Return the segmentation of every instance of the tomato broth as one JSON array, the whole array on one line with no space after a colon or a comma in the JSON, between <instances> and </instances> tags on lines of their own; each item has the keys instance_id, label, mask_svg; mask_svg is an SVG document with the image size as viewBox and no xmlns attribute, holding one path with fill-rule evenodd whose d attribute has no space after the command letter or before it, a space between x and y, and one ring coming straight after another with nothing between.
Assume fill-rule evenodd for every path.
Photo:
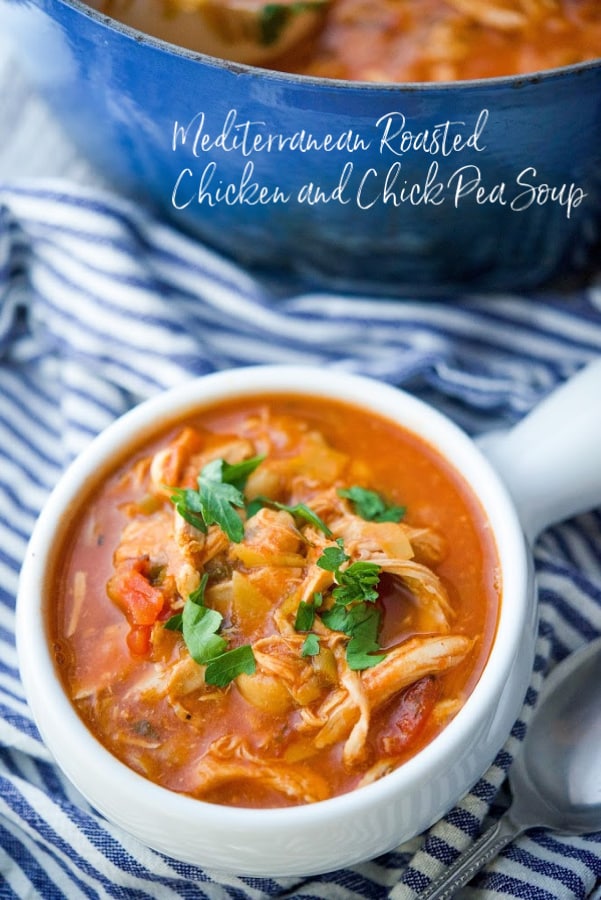
<instances>
[{"instance_id":1,"label":"tomato broth","mask_svg":"<svg viewBox=\"0 0 601 900\"><path fill-rule=\"evenodd\" d=\"M391 421L339 401L292 395L255 396L203 409L125 455L107 478L90 490L59 548L48 598L49 624L56 665L72 702L91 733L125 764L159 785L215 803L253 807L297 805L326 799L370 783L403 763L427 743L457 714L481 674L494 636L501 595L500 573L493 537L479 503L461 477L429 445Z\"/></svg>"}]
</instances>

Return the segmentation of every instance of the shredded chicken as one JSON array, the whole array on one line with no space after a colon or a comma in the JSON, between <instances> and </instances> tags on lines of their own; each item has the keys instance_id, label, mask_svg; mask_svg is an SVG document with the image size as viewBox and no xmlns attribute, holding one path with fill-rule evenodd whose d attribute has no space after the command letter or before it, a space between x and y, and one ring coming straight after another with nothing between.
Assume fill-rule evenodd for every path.
<instances>
[{"instance_id":1,"label":"shredded chicken","mask_svg":"<svg viewBox=\"0 0 601 900\"><path fill-rule=\"evenodd\" d=\"M386 659L377 666L365 670L361 677L361 694L358 699L356 690L340 689L327 699L317 714L323 725L315 739L316 746L324 747L343 739L351 732L352 740L345 745L345 758L354 760L361 754L364 741L359 740L353 730L356 722L365 718L365 705L367 701L371 710L375 710L400 691L427 675L438 674L456 665L464 659L474 643L466 637L456 636L415 638L405 642L387 655ZM365 733L362 726L361 737Z\"/></svg>"},{"instance_id":2,"label":"shredded chicken","mask_svg":"<svg viewBox=\"0 0 601 900\"><path fill-rule=\"evenodd\" d=\"M221 698L220 692L206 684L204 676L204 667L200 666L188 655L171 664L158 663L130 688L129 696L134 696L149 704L153 704L165 698L178 717L186 722L193 718L190 710L185 704L185 700L193 694L195 703Z\"/></svg>"},{"instance_id":3,"label":"shredded chicken","mask_svg":"<svg viewBox=\"0 0 601 900\"><path fill-rule=\"evenodd\" d=\"M361 676L360 672L351 670L345 661L340 647L337 647L337 660L339 667L341 688L345 690L349 703L358 712L358 716L345 743L343 751L343 761L347 766L352 764L363 756L368 735L372 705ZM317 747L323 746L317 738L315 742ZM331 714L335 714L334 710Z\"/></svg>"},{"instance_id":4,"label":"shredded chicken","mask_svg":"<svg viewBox=\"0 0 601 900\"><path fill-rule=\"evenodd\" d=\"M65 632L67 637L72 636L77 628L82 614L86 591L87 576L86 572L82 570L78 570L75 574L72 587L73 595L73 601L72 610Z\"/></svg>"},{"instance_id":5,"label":"shredded chicken","mask_svg":"<svg viewBox=\"0 0 601 900\"><path fill-rule=\"evenodd\" d=\"M306 74L381 82L444 81L502 76L538 71L598 57L601 38L601 17L598 0L575 0L568 4L560 0L414 0L381 0L367 4L362 0L333 0L322 41L317 43L314 53L299 70Z\"/></svg>"},{"instance_id":6,"label":"shredded chicken","mask_svg":"<svg viewBox=\"0 0 601 900\"><path fill-rule=\"evenodd\" d=\"M453 616L453 611L448 599L446 591L442 583L432 570L425 566L410 560L374 557L371 561L378 563L383 571L393 575L406 582L417 599L419 606L420 627L424 630L443 633L450 631L450 620Z\"/></svg>"},{"instance_id":7,"label":"shredded chicken","mask_svg":"<svg viewBox=\"0 0 601 900\"><path fill-rule=\"evenodd\" d=\"M292 559L293 563L302 565L304 561L300 553L303 542L303 537L296 526L292 515L286 511L263 507L247 521L243 542L232 547L232 554L243 554L245 550L252 551L242 558L244 562L255 557L260 564L266 560L275 566L280 565L285 565ZM253 551L257 556L252 556Z\"/></svg>"},{"instance_id":8,"label":"shredded chicken","mask_svg":"<svg viewBox=\"0 0 601 900\"><path fill-rule=\"evenodd\" d=\"M404 559L411 559L414 554L412 545L404 525L399 522L380 522L366 521L358 516L347 513L329 525L335 537L341 537L344 541L346 552L354 559L373 559L375 555Z\"/></svg>"},{"instance_id":9,"label":"shredded chicken","mask_svg":"<svg viewBox=\"0 0 601 900\"><path fill-rule=\"evenodd\" d=\"M150 482L151 490L156 493L170 495L172 487L183 484L185 472L192 454L198 452L202 446L202 442L196 430L188 426L164 449L157 452L152 459L150 466Z\"/></svg>"},{"instance_id":10,"label":"shredded chicken","mask_svg":"<svg viewBox=\"0 0 601 900\"><path fill-rule=\"evenodd\" d=\"M232 736L214 742L207 753L199 760L197 790L201 796L228 782L240 780L259 780L261 784L289 797L297 803L309 803L325 799L330 796L330 789L325 779L308 766L290 765L276 758L267 758L254 754L244 740Z\"/></svg>"},{"instance_id":11,"label":"shredded chicken","mask_svg":"<svg viewBox=\"0 0 601 900\"><path fill-rule=\"evenodd\" d=\"M304 533L306 554L302 577L297 580L293 590L283 595L273 614L274 621L280 633L289 635L295 633L295 617L300 603L311 603L315 595L328 590L332 586L334 577L332 572L320 567L317 562L326 547L333 544L323 533L312 527L306 527ZM318 621L314 626L320 630Z\"/></svg>"},{"instance_id":12,"label":"shredded chicken","mask_svg":"<svg viewBox=\"0 0 601 900\"><path fill-rule=\"evenodd\" d=\"M268 712L276 707L281 711L295 707L304 707L319 699L331 685L327 685L313 666L310 659L301 655L301 650L304 637L298 634L289 634L285 637L277 635L260 639L252 645L258 671L251 676L241 674L237 679L237 685L244 697L253 705Z\"/></svg>"},{"instance_id":13,"label":"shredded chicken","mask_svg":"<svg viewBox=\"0 0 601 900\"><path fill-rule=\"evenodd\" d=\"M232 465L251 456L254 448L248 440L236 438L210 447L203 441L202 436L196 429L186 427L169 446L155 454L151 462L150 471L150 479L151 489L158 494L170 495L173 486L195 486L197 477L204 466L218 458L222 458Z\"/></svg>"},{"instance_id":14,"label":"shredded chicken","mask_svg":"<svg viewBox=\"0 0 601 900\"><path fill-rule=\"evenodd\" d=\"M370 474L369 465L331 447L319 433L284 417L273 422L265 412L242 423L239 437L221 436L188 427L136 469L142 501L123 504L126 521L113 554L114 571L107 585L108 595L127 618L132 653L144 661L138 670L134 664L121 698L124 706L138 710L127 722L127 742L132 752L157 745L160 739L143 724L161 709L163 731L168 731L172 720L201 736L202 754L192 739L181 754L196 760L191 791L198 796L246 796L248 784L259 784L294 803L316 802L340 790L320 773L324 758L366 785L399 763L398 738L372 736L374 717L391 700L426 677L437 678L466 660L476 640L461 634L454 606L435 568L449 550L438 530L405 521L371 521L359 515L361 504L350 501L349 487ZM260 498L262 505L257 511L236 501L234 510L244 528L240 540L230 538L224 520L212 519L207 527L173 502L174 489L194 491L200 469L215 458L235 462L261 459L248 478L245 499ZM456 713L464 698L443 690L440 702L436 693L411 716L421 726L427 715L435 731ZM69 637L79 626L87 594L86 573L77 571L67 629ZM225 678L217 663L232 649L250 651L251 662ZM383 581L385 593L379 595L366 580L350 601L345 591L354 590L353 571ZM76 696L92 704L102 699L82 679ZM379 648L382 618L392 611L386 648ZM103 703L115 674L107 664L110 676L100 682ZM385 510L398 519L404 512L390 506ZM118 724L120 712L116 706L112 721Z\"/></svg>"}]
</instances>

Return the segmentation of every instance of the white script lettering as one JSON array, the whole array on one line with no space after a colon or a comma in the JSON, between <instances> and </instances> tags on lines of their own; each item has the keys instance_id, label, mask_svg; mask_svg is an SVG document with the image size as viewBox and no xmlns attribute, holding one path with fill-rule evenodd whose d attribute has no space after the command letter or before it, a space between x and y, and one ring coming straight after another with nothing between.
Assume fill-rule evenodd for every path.
<instances>
[{"instance_id":1,"label":"white script lettering","mask_svg":"<svg viewBox=\"0 0 601 900\"><path fill-rule=\"evenodd\" d=\"M485 146L479 143L488 119L488 110L482 109L472 130L466 137L464 133L466 123L462 120L454 121L450 120L434 125L432 129L414 132L407 128L407 119L402 112L390 112L376 120L376 127L383 129L380 141L380 154L386 150L396 156L401 156L411 151L446 157L470 147L477 152L485 151Z\"/></svg>"}]
</instances>

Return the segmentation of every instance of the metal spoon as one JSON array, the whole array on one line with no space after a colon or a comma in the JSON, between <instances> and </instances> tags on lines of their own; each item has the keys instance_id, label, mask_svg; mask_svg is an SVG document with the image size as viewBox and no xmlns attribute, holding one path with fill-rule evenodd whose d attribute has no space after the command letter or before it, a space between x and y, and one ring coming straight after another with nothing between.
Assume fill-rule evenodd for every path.
<instances>
[{"instance_id":1,"label":"metal spoon","mask_svg":"<svg viewBox=\"0 0 601 900\"><path fill-rule=\"evenodd\" d=\"M513 801L505 815L491 827L426 890L419 895L419 900L444 900L450 898L511 841L530 828L543 827L567 834L583 834L601 829L601 637L567 658L553 670L544 685L522 747L511 768L509 778Z\"/></svg>"}]
</instances>

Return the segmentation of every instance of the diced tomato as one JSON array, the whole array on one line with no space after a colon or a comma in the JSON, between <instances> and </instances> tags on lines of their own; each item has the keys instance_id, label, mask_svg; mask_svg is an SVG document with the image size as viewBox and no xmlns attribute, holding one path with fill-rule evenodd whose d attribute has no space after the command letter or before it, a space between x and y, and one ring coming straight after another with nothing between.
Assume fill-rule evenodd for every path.
<instances>
[{"instance_id":1,"label":"diced tomato","mask_svg":"<svg viewBox=\"0 0 601 900\"><path fill-rule=\"evenodd\" d=\"M421 679L404 691L392 704L387 706L387 717L388 723L382 730L379 735L380 752L392 756L398 755L404 752L417 737L425 725L434 707L438 693L438 686L434 677L429 676Z\"/></svg>"},{"instance_id":2,"label":"diced tomato","mask_svg":"<svg viewBox=\"0 0 601 900\"><path fill-rule=\"evenodd\" d=\"M148 561L144 559L138 559L120 567L110 581L108 587L109 596L122 610L131 626L150 626L156 621L163 608L165 598L160 588L150 583L147 576Z\"/></svg>"},{"instance_id":3,"label":"diced tomato","mask_svg":"<svg viewBox=\"0 0 601 900\"><path fill-rule=\"evenodd\" d=\"M127 644L131 653L138 656L145 656L150 652L151 646L151 633L152 629L150 625L133 625L130 630L127 636Z\"/></svg>"}]
</instances>

